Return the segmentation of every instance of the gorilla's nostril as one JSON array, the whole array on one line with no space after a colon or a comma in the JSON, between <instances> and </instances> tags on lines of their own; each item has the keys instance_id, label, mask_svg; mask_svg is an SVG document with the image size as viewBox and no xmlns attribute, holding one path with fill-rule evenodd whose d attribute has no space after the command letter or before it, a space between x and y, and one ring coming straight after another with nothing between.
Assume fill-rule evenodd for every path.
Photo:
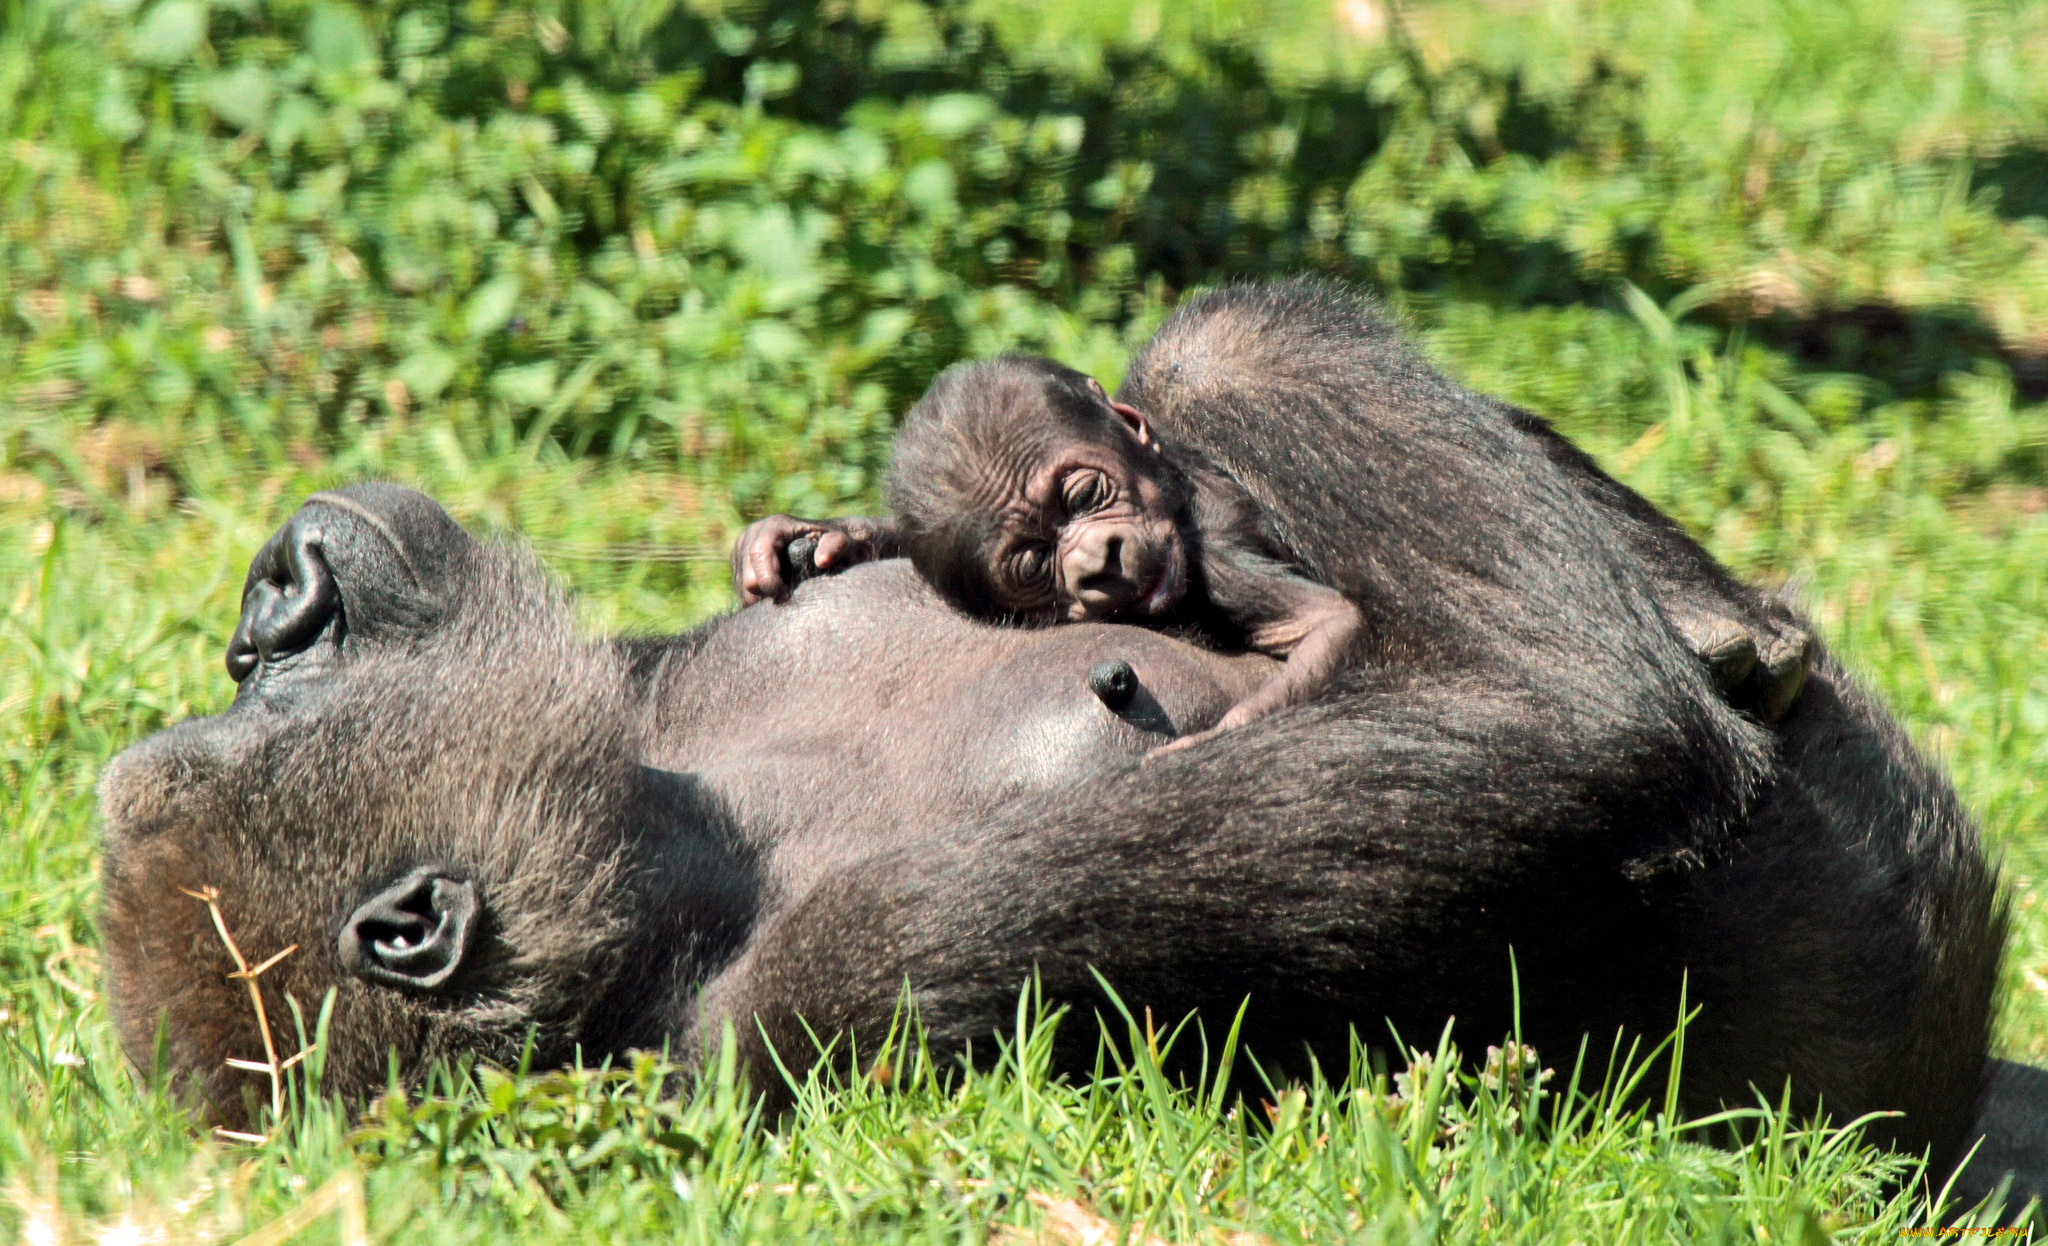
<instances>
[{"instance_id":1,"label":"gorilla's nostril","mask_svg":"<svg viewBox=\"0 0 2048 1246\"><path fill-rule=\"evenodd\" d=\"M474 884L427 867L412 872L357 908L344 925L337 943L343 965L360 977L378 984L416 990L434 990L452 979L468 955L479 908Z\"/></svg>"},{"instance_id":2,"label":"gorilla's nostril","mask_svg":"<svg viewBox=\"0 0 2048 1246\"><path fill-rule=\"evenodd\" d=\"M261 665L307 648L340 612L339 590L321 550L319 531L295 520L280 531L255 559L244 594L243 609L225 659L231 677L241 683Z\"/></svg>"}]
</instances>

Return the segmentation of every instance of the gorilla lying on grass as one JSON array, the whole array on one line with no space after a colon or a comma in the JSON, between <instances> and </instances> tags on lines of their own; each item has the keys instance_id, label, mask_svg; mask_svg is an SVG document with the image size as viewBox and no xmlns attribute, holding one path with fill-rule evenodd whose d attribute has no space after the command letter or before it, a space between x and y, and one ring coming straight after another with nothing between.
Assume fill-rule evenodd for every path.
<instances>
[{"instance_id":1,"label":"gorilla lying on grass","mask_svg":"<svg viewBox=\"0 0 2048 1246\"><path fill-rule=\"evenodd\" d=\"M586 640L530 558L473 541L425 496L379 484L314 495L255 558L228 664L241 686L228 712L176 726L125 751L104 776L106 953L113 1012L130 1054L146 1064L161 1032L172 1068L230 1123L261 1078L222 1064L264 1048L208 909L181 893L216 888L224 922L251 960L299 947L262 977L272 1017L338 990L326 1084L356 1095L381 1087L390 1051L408 1071L457 1052L512 1063L531 1031L541 1062L670 1044L686 1057L732 1021L758 1088L777 1085L768 1045L790 1058L811 1049L806 1034L885 1026L907 980L935 1047L959 1049L1002 1028L1034 971L1052 1000L1098 1004L1097 969L1133 1008L1224 1021L1250 996L1245 1042L1270 1070L1300 1072L1312 1053L1341 1068L1349 1034L1432 1036L1452 1013L1471 1042L1508 1032L1512 948L1525 1034L1555 1062L1590 1034L1668 1032L1682 988L1702 1012L1688 1034L1683 1093L1695 1110L1781 1090L1839 1120L1890 1109L1871 1134L1947 1165L1965 1150L1990 1070L1994 1165L2028 1167L2029 1071L1986 1063L2004 915L1974 826L1891 720L1825 654L1775 727L1735 707L1777 703L1773 688L1721 690L1685 639L1717 615L1766 650L1798 622L1725 576L1685 535L1526 414L1466 393L1415 361L1367 306L1326 287L1243 287L1191 301L1139 358L1121 395L1162 423L1288 404L1329 424L1261 469L1302 495L1262 499L1305 567L1360 591L1377 645L1312 701L1145 766L1138 759L1161 740L1203 729L1270 676L1272 661L1119 625L995 628L948 610L901 561L875 561L674 637ZM1070 1024L1077 1063L1094 1038Z\"/></svg>"}]
</instances>

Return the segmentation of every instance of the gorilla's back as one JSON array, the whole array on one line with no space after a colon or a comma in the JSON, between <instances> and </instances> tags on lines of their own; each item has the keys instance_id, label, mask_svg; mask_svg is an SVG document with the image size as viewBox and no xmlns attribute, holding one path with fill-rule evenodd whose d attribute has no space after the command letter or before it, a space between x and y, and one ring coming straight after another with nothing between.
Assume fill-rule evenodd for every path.
<instances>
[{"instance_id":1,"label":"gorilla's back","mask_svg":"<svg viewBox=\"0 0 2048 1246\"><path fill-rule=\"evenodd\" d=\"M1707 1054L1720 1045L1776 1060L1775 1085L1751 1075L1756 1090L1775 1100L1787 1079L1839 1125L1878 1109L1903 1110L1904 1116L1872 1121L1866 1132L1900 1149L1958 1157L1968 1148L1974 1108L1984 1081L2007 913L1978 831L1944 776L1923 760L1896 722L1830 658L1822 657L1800 703L1782 724L1783 779L1761 797L1750 829L1683 903L1688 911L1677 932L1699 1015L1687 1034L1688 1050ZM1749 1086L1713 1085L1688 1077L1688 1096L1753 1103ZM1708 1058L1695 1067L1727 1070L1734 1062Z\"/></svg>"}]
</instances>

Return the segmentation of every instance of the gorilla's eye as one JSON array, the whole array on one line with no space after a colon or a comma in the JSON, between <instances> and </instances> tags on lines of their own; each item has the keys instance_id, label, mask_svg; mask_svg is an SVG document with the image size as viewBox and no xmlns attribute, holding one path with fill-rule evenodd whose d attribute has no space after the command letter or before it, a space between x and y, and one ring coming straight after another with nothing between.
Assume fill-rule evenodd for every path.
<instances>
[{"instance_id":1,"label":"gorilla's eye","mask_svg":"<svg viewBox=\"0 0 2048 1246\"><path fill-rule=\"evenodd\" d=\"M1099 509L1109 501L1110 491L1107 482L1100 473L1092 471L1077 471L1068 476L1064 484L1064 503L1069 514L1087 514Z\"/></svg>"},{"instance_id":2,"label":"gorilla's eye","mask_svg":"<svg viewBox=\"0 0 2048 1246\"><path fill-rule=\"evenodd\" d=\"M1031 587L1043 580L1049 570L1051 559L1049 546L1034 543L1017 547L1008 561L1009 576L1013 584L1019 587Z\"/></svg>"}]
</instances>

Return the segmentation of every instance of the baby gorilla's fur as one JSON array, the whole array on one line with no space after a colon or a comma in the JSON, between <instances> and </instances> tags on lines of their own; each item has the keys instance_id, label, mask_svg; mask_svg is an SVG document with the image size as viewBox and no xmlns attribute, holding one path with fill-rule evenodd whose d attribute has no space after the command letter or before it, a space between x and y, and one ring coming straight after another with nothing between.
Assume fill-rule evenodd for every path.
<instances>
[{"instance_id":1,"label":"baby gorilla's fur","mask_svg":"<svg viewBox=\"0 0 2048 1246\"><path fill-rule=\"evenodd\" d=\"M952 603L976 617L1045 623L1111 620L1199 628L1224 642L1288 659L1280 674L1230 710L1212 731L1233 729L1308 698L1328 682L1361 629L1360 611L1335 591L1287 567L1249 492L1196 453L1161 441L1138 409L1112 401L1091 378L1046 358L1010 356L948 369L909 413L898 436L888 486L895 546ZM1166 745L1177 751L1210 733Z\"/></svg>"},{"instance_id":2,"label":"baby gorilla's fur","mask_svg":"<svg viewBox=\"0 0 2048 1246\"><path fill-rule=\"evenodd\" d=\"M906 554L927 582L970 615L1030 622L1100 619L1196 627L1222 642L1286 657L1282 673L1235 708L1204 738L1305 700L1358 659L1399 670L1452 642L1442 625L1402 636L1416 602L1454 585L1511 578L1482 548L1457 547L1450 582L1424 585L1381 557L1377 567L1356 562L1369 543L1328 547L1328 534L1373 524L1414 569L1436 556L1438 530L1459 529L1530 481L1471 482L1414 461L1415 455L1479 467L1475 454L1506 462L1533 445L1550 464L1539 483L1565 486L1603 510L1655 586L1658 610L1736 705L1771 723L1782 717L1802 690L1814 645L1790 612L1699 559L1689 537L1529 412L1467 391L1425 367L1371 304L1334 287L1300 282L1223 290L1191 300L1135 361L1115 401L1084 375L1045 359L1017 356L949 368L907 416L897 438L887 490L894 515L818 521L777 514L750 525L733 549L734 586L742 604L786 597L797 578ZM798 536L816 541L804 566L788 566L786 551Z\"/></svg>"}]
</instances>

